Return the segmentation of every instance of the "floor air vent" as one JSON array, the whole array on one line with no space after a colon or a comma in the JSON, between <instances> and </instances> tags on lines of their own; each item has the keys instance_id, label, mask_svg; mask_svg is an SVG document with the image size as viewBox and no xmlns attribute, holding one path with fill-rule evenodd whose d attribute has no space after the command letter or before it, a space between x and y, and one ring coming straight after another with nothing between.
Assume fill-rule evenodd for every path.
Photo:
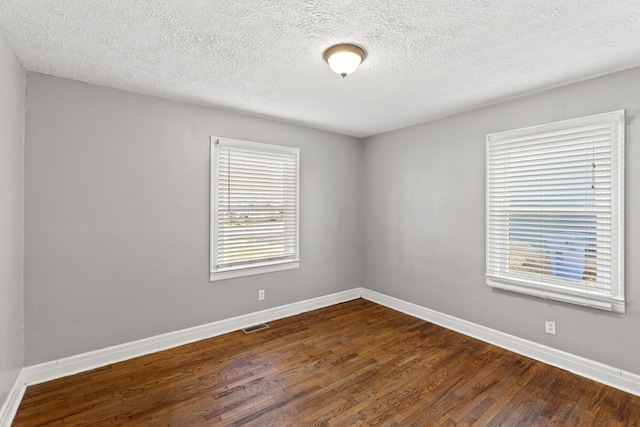
<instances>
[{"instance_id":1,"label":"floor air vent","mask_svg":"<svg viewBox=\"0 0 640 427\"><path fill-rule=\"evenodd\" d=\"M242 331L246 334L247 334L263 330L269 328L269 326L268 325L263 323L264 324L260 324L252 326L242 329Z\"/></svg>"}]
</instances>

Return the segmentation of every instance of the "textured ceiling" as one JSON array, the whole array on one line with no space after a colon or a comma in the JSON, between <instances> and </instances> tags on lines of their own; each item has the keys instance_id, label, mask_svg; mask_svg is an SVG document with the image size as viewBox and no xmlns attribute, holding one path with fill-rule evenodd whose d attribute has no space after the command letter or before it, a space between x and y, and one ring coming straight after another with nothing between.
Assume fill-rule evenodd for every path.
<instances>
[{"instance_id":1,"label":"textured ceiling","mask_svg":"<svg viewBox=\"0 0 640 427\"><path fill-rule=\"evenodd\" d=\"M193 0L0 0L0 28L25 69L87 82L268 117L360 137L367 136L440 117L515 96L640 65L640 0ZM350 42L363 46L369 55L358 71L344 79L330 71L322 56L325 49L338 42Z\"/></svg>"}]
</instances>

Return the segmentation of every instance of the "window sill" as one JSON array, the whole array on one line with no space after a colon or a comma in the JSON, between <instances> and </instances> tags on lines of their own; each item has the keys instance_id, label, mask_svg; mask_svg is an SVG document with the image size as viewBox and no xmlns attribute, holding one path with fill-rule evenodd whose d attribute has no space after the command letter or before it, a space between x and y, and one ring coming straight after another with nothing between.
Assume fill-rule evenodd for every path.
<instances>
[{"instance_id":1,"label":"window sill","mask_svg":"<svg viewBox=\"0 0 640 427\"><path fill-rule=\"evenodd\" d=\"M274 272L299 268L299 261L286 261L288 262L264 264L259 265L230 268L210 272L210 282L224 280L241 277Z\"/></svg>"},{"instance_id":2,"label":"window sill","mask_svg":"<svg viewBox=\"0 0 640 427\"><path fill-rule=\"evenodd\" d=\"M491 277L487 277L487 285L494 288L516 293L573 304L624 314L625 312L625 303L610 296L567 291L541 287L533 284L523 283L514 280L507 283L505 279L497 280Z\"/></svg>"}]
</instances>

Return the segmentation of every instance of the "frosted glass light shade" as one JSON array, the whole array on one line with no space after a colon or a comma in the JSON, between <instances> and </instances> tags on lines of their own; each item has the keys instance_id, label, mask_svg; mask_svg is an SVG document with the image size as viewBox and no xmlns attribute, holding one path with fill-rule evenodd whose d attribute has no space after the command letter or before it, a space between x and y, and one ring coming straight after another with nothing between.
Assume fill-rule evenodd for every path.
<instances>
[{"instance_id":1,"label":"frosted glass light shade","mask_svg":"<svg viewBox=\"0 0 640 427\"><path fill-rule=\"evenodd\" d=\"M365 58L365 54L364 50L357 46L345 44L346 45L337 45L330 48L326 51L324 56L331 69L338 74L340 74L343 78L355 71L364 59Z\"/></svg>"}]
</instances>

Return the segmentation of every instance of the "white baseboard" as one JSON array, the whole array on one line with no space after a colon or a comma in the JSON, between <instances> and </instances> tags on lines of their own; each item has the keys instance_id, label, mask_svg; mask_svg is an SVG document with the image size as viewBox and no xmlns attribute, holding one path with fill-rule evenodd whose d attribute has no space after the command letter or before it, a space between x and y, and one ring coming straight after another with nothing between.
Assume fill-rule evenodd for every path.
<instances>
[{"instance_id":1,"label":"white baseboard","mask_svg":"<svg viewBox=\"0 0 640 427\"><path fill-rule=\"evenodd\" d=\"M19 374L4 403L0 409L0 427L10 427L16 414L21 401L26 389L26 385L23 374L25 369L21 369Z\"/></svg>"},{"instance_id":2,"label":"white baseboard","mask_svg":"<svg viewBox=\"0 0 640 427\"><path fill-rule=\"evenodd\" d=\"M359 298L361 294L361 287L350 290L332 294L265 310L210 323L114 346L23 368L23 380L27 385L31 385L59 378L141 356L208 338L239 330L259 323L263 323L283 318Z\"/></svg>"},{"instance_id":3,"label":"white baseboard","mask_svg":"<svg viewBox=\"0 0 640 427\"><path fill-rule=\"evenodd\" d=\"M389 296L377 292L362 288L361 297L393 309L430 322L528 357L610 386L635 395L640 396L640 375L625 371L597 362L492 329Z\"/></svg>"}]
</instances>

